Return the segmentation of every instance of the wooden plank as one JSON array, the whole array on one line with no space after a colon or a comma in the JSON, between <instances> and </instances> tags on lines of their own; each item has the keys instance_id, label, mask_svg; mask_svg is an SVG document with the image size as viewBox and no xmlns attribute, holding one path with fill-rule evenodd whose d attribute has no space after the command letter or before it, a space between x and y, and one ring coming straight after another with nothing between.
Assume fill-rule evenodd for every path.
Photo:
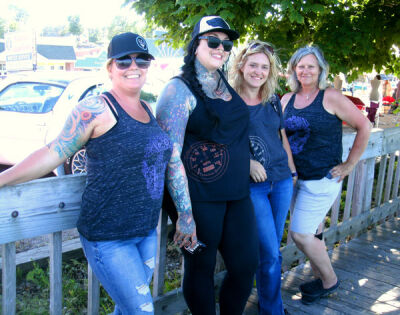
<instances>
[{"instance_id":1,"label":"wooden plank","mask_svg":"<svg viewBox=\"0 0 400 315\"><path fill-rule=\"evenodd\" d=\"M93 315L99 315L100 299L100 283L93 272L93 271L89 264L88 265L88 314Z\"/></svg>"},{"instance_id":2,"label":"wooden plank","mask_svg":"<svg viewBox=\"0 0 400 315\"><path fill-rule=\"evenodd\" d=\"M382 155L384 129L374 128L371 132L367 146L360 159L362 160ZM351 149L352 148L356 132L351 133L347 133L343 134L342 142L343 144L343 149L342 160L344 161L346 160ZM400 128L396 128L391 136L395 137L397 133L400 137Z\"/></svg>"},{"instance_id":3,"label":"wooden plank","mask_svg":"<svg viewBox=\"0 0 400 315\"><path fill-rule=\"evenodd\" d=\"M369 278L365 278L364 276L343 270L339 268L335 268L336 273L341 282L340 287L338 291L347 291L343 295L339 294L336 296L343 301L352 300L359 305L363 303L357 303L360 301L364 301L363 307L368 310L372 310L370 305L374 305L377 302L384 305L385 311L392 311L399 310L400 306L398 300L400 293L392 289L396 288L381 281ZM311 271L309 264L305 264L304 268L297 269L297 268L292 271L294 275L293 278L298 280L290 282L290 286L295 287L303 282L311 279L310 275Z\"/></svg>"},{"instance_id":4,"label":"wooden plank","mask_svg":"<svg viewBox=\"0 0 400 315\"><path fill-rule=\"evenodd\" d=\"M365 193L364 203L363 207L363 211L370 211L371 209L372 198L373 190L374 179L375 165L375 157L366 160L367 168L366 172L367 172L366 176Z\"/></svg>"},{"instance_id":5,"label":"wooden plank","mask_svg":"<svg viewBox=\"0 0 400 315\"><path fill-rule=\"evenodd\" d=\"M386 248L379 246L377 246L373 243L369 243L368 241L364 242L357 239L352 239L349 243L342 245L349 249L355 251L359 254L363 256L372 257L370 256L376 257L377 261L382 262L387 262L396 265L400 267L400 251L396 252L389 249L391 248Z\"/></svg>"},{"instance_id":6,"label":"wooden plank","mask_svg":"<svg viewBox=\"0 0 400 315\"><path fill-rule=\"evenodd\" d=\"M319 307L324 307L341 312L345 314L375 314L367 309L370 304L371 304L372 300L365 298L350 290L341 287L327 298L323 298L316 302L310 305L304 305L303 310L307 312L312 309ZM301 273L294 272L291 279L290 283L286 282L286 281L282 284L282 288L287 292L291 294L299 294L298 286L306 281L312 280L309 276L306 276Z\"/></svg>"},{"instance_id":7,"label":"wooden plank","mask_svg":"<svg viewBox=\"0 0 400 315\"><path fill-rule=\"evenodd\" d=\"M375 202L375 206L379 206L381 204L383 187L384 183L385 173L386 172L387 156L385 156L387 155L381 156L380 166L379 169L378 180L376 189Z\"/></svg>"},{"instance_id":8,"label":"wooden plank","mask_svg":"<svg viewBox=\"0 0 400 315\"><path fill-rule=\"evenodd\" d=\"M2 314L12 315L16 313L16 274L15 251L15 243L13 242L11 243L3 244L2 249L2 255L3 259L2 264Z\"/></svg>"},{"instance_id":9,"label":"wooden plank","mask_svg":"<svg viewBox=\"0 0 400 315\"><path fill-rule=\"evenodd\" d=\"M392 199L398 196L399 195L398 191L399 192L400 172L400 164L399 166L400 160L399 151L397 151L397 165L395 173L394 182L394 184L392 194Z\"/></svg>"},{"instance_id":10,"label":"wooden plank","mask_svg":"<svg viewBox=\"0 0 400 315\"><path fill-rule=\"evenodd\" d=\"M343 217L343 221L344 221L348 220L350 216L350 212L352 204L352 198L354 187L355 177L356 169L354 168L348 177L347 188L345 203L345 205Z\"/></svg>"},{"instance_id":11,"label":"wooden plank","mask_svg":"<svg viewBox=\"0 0 400 315\"><path fill-rule=\"evenodd\" d=\"M342 186L339 193L332 206L331 213L331 219L330 224L331 226L335 226L338 224L338 220L340 207L341 197L343 186L342 184Z\"/></svg>"},{"instance_id":12,"label":"wooden plank","mask_svg":"<svg viewBox=\"0 0 400 315\"><path fill-rule=\"evenodd\" d=\"M165 210L161 210L161 212L157 228L158 239L157 242L157 253L154 273L153 280L153 297L155 297L163 294L166 264L166 257L168 229L167 224L168 220L168 216Z\"/></svg>"},{"instance_id":13,"label":"wooden plank","mask_svg":"<svg viewBox=\"0 0 400 315\"><path fill-rule=\"evenodd\" d=\"M382 146L382 154L388 154L394 152L400 148L400 128L396 127L392 128L388 128L383 130L383 134L382 135L383 139Z\"/></svg>"},{"instance_id":14,"label":"wooden plank","mask_svg":"<svg viewBox=\"0 0 400 315\"><path fill-rule=\"evenodd\" d=\"M50 298L50 315L62 315L62 232L55 232L50 235Z\"/></svg>"},{"instance_id":15,"label":"wooden plank","mask_svg":"<svg viewBox=\"0 0 400 315\"><path fill-rule=\"evenodd\" d=\"M389 156L389 165L386 180L385 186L384 201L385 202L389 201L392 184L393 176L395 161L395 153L390 153Z\"/></svg>"},{"instance_id":16,"label":"wooden plank","mask_svg":"<svg viewBox=\"0 0 400 315\"><path fill-rule=\"evenodd\" d=\"M76 222L80 211L81 197L85 183L85 175L69 175L57 177L46 178L12 186L7 186L0 189L2 197L0 200L0 244L34 237L64 230L76 227Z\"/></svg>"},{"instance_id":17,"label":"wooden plank","mask_svg":"<svg viewBox=\"0 0 400 315\"><path fill-rule=\"evenodd\" d=\"M353 194L352 207L351 216L354 217L361 213L362 211L363 206L365 197L366 169L366 160L361 160L363 161L359 161L355 168L356 172L355 173L355 183L357 183L354 187Z\"/></svg>"}]
</instances>

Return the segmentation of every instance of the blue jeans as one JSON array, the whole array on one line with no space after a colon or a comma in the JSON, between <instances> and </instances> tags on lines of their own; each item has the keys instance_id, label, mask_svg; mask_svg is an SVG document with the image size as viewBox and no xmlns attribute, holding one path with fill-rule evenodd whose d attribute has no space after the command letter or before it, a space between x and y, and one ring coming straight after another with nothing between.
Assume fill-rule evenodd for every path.
<instances>
[{"instance_id":1,"label":"blue jeans","mask_svg":"<svg viewBox=\"0 0 400 315\"><path fill-rule=\"evenodd\" d=\"M154 269L157 246L157 234L155 228L146 237L136 237L124 240L102 241L89 241L80 234L81 243L87 259L94 273L103 286L115 303L114 315L150 314L154 314L154 310L152 298L149 285L151 280Z\"/></svg>"},{"instance_id":2,"label":"blue jeans","mask_svg":"<svg viewBox=\"0 0 400 315\"><path fill-rule=\"evenodd\" d=\"M269 314L284 314L283 306L280 289L281 289L281 267L282 257L280 251L280 243L282 238L285 222L290 205L293 192L293 188L292 177L279 181L267 181L260 183L250 183L250 193L253 204L256 217L259 240L260 259L258 268L256 274L256 281L259 300L260 315Z\"/></svg>"}]
</instances>

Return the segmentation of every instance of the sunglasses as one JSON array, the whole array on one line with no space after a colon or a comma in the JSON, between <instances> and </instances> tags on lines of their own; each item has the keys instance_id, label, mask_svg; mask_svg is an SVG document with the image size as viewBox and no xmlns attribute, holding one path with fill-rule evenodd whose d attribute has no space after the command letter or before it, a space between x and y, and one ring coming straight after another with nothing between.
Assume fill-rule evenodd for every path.
<instances>
[{"instance_id":1,"label":"sunglasses","mask_svg":"<svg viewBox=\"0 0 400 315\"><path fill-rule=\"evenodd\" d=\"M256 42L256 43L253 44L248 47L247 50L248 51L252 50L260 46L264 47L267 50L273 55L274 54L274 50L273 47L267 44L261 44Z\"/></svg>"},{"instance_id":2,"label":"sunglasses","mask_svg":"<svg viewBox=\"0 0 400 315\"><path fill-rule=\"evenodd\" d=\"M229 40L220 40L219 38L212 36L200 36L197 38L202 39L207 39L207 41L208 47L214 49L218 47L222 43L224 51L228 52L232 50L233 46L233 41Z\"/></svg>"},{"instance_id":3,"label":"sunglasses","mask_svg":"<svg viewBox=\"0 0 400 315\"><path fill-rule=\"evenodd\" d=\"M143 69L148 69L151 63L151 59L147 55L141 54L137 56L136 57L132 57L129 55L124 56L119 58L116 58L115 61L117 68L121 70L124 70L128 69L131 65L134 60L138 68Z\"/></svg>"}]
</instances>

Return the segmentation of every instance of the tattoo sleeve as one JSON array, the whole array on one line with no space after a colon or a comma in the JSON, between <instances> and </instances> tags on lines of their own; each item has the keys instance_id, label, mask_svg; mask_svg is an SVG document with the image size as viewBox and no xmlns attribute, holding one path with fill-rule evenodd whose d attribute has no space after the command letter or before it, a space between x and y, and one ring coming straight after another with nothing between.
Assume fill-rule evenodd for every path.
<instances>
[{"instance_id":1,"label":"tattoo sleeve","mask_svg":"<svg viewBox=\"0 0 400 315\"><path fill-rule=\"evenodd\" d=\"M106 109L105 103L102 97L98 96L85 99L78 104L71 112L61 132L56 139L47 145L51 149L57 152L60 158L67 158L71 156L85 144L90 137L91 133L89 126L92 121L99 115L103 113Z\"/></svg>"},{"instance_id":2,"label":"tattoo sleeve","mask_svg":"<svg viewBox=\"0 0 400 315\"><path fill-rule=\"evenodd\" d=\"M167 186L179 214L184 216L191 213L191 204L186 173L181 158L182 149L187 122L190 114L196 105L196 101L193 95L185 84L178 79L172 79L166 86L158 99L156 112L157 120L161 127L169 136L173 144L173 152L167 168Z\"/></svg>"}]
</instances>

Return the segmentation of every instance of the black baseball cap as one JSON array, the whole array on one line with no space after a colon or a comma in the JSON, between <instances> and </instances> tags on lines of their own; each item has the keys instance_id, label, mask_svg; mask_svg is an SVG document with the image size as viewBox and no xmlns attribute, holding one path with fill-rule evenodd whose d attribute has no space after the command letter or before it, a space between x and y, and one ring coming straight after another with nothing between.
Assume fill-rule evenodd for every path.
<instances>
[{"instance_id":1,"label":"black baseball cap","mask_svg":"<svg viewBox=\"0 0 400 315\"><path fill-rule=\"evenodd\" d=\"M223 32L223 33L227 34L230 40L235 40L239 38L239 33L236 31L231 29L228 23L224 19L219 16L203 16L196 24L192 33L192 40L205 33L213 31Z\"/></svg>"},{"instance_id":2,"label":"black baseball cap","mask_svg":"<svg viewBox=\"0 0 400 315\"><path fill-rule=\"evenodd\" d=\"M137 53L149 55L151 59L155 59L149 52L147 43L145 39L141 36L137 34L130 32L115 35L111 40L109 44L108 49L107 58L119 58L130 54Z\"/></svg>"}]
</instances>

